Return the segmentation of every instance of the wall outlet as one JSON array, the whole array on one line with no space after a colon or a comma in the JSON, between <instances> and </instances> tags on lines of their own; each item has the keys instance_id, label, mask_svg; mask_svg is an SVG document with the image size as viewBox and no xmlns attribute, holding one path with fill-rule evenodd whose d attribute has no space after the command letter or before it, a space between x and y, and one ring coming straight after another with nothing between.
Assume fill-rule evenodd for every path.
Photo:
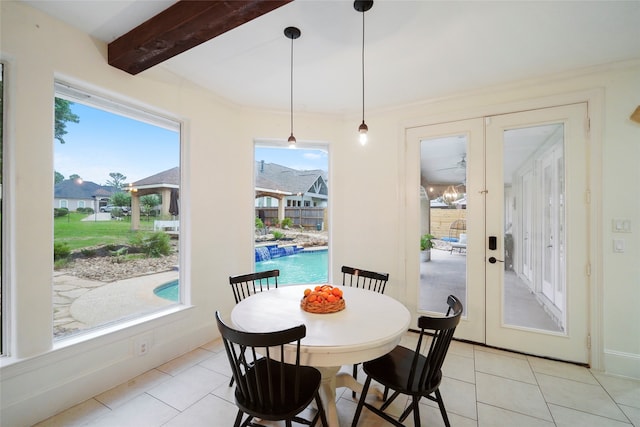
<instances>
[{"instance_id":1,"label":"wall outlet","mask_svg":"<svg viewBox=\"0 0 640 427\"><path fill-rule=\"evenodd\" d=\"M141 335L133 339L133 351L136 356L142 356L146 354L150 351L152 344L153 340L153 336L150 334L144 334L146 335Z\"/></svg>"}]
</instances>

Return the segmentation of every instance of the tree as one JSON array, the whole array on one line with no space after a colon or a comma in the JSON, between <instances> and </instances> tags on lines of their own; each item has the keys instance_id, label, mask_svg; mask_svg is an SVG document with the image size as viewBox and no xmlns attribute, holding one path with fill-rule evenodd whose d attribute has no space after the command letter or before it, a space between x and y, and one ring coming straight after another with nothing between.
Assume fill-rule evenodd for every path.
<instances>
[{"instance_id":1,"label":"tree","mask_svg":"<svg viewBox=\"0 0 640 427\"><path fill-rule=\"evenodd\" d=\"M59 173L61 172L54 171L54 183L57 184L61 182L65 179L63 174Z\"/></svg>"},{"instance_id":2,"label":"tree","mask_svg":"<svg viewBox=\"0 0 640 427\"><path fill-rule=\"evenodd\" d=\"M148 218L149 217L154 208L159 205L161 201L160 197L156 194L150 194L140 197L140 203L142 212L146 214Z\"/></svg>"},{"instance_id":3,"label":"tree","mask_svg":"<svg viewBox=\"0 0 640 427\"><path fill-rule=\"evenodd\" d=\"M76 114L72 113L70 107L73 103L70 101L55 97L55 129L54 138L58 140L62 144L66 143L62 136L67 134L66 126L67 122L79 123L80 119Z\"/></svg>"},{"instance_id":4,"label":"tree","mask_svg":"<svg viewBox=\"0 0 640 427\"><path fill-rule=\"evenodd\" d=\"M126 192L118 191L111 196L110 201L112 205L119 207L126 207L130 206L131 202L131 197L130 193Z\"/></svg>"},{"instance_id":5,"label":"tree","mask_svg":"<svg viewBox=\"0 0 640 427\"><path fill-rule=\"evenodd\" d=\"M106 183L107 186L111 186L117 189L117 190L121 190L123 188L125 181L128 178L122 174L118 172L112 172L108 175L113 179L111 180L107 180Z\"/></svg>"},{"instance_id":6,"label":"tree","mask_svg":"<svg viewBox=\"0 0 640 427\"><path fill-rule=\"evenodd\" d=\"M69 179L72 180L76 180L81 179L79 180L83 179L79 176L81 175L76 174L73 174L69 176Z\"/></svg>"}]
</instances>

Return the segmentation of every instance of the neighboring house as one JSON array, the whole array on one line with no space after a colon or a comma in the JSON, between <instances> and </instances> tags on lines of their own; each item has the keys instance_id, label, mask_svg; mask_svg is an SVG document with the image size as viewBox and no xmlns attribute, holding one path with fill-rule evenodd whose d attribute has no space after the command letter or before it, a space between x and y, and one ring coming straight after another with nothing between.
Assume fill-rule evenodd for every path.
<instances>
[{"instance_id":1,"label":"neighboring house","mask_svg":"<svg viewBox=\"0 0 640 427\"><path fill-rule=\"evenodd\" d=\"M93 182L73 179L66 179L54 186L54 208L66 208L71 211L75 211L79 208L91 208L98 213L99 208L107 205L111 196L115 193L116 189L112 186L102 186Z\"/></svg>"},{"instance_id":2,"label":"neighboring house","mask_svg":"<svg viewBox=\"0 0 640 427\"><path fill-rule=\"evenodd\" d=\"M256 207L280 207L280 200L283 200L283 207L327 207L328 195L327 181L325 172L321 170L296 170L278 164L256 161L255 186Z\"/></svg>"}]
</instances>

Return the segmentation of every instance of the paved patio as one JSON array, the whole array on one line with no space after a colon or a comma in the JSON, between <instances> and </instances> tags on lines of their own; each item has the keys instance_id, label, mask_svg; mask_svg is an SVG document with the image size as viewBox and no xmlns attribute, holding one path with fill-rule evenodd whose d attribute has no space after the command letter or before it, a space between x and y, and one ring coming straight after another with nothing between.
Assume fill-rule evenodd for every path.
<instances>
[{"instance_id":1,"label":"paved patio","mask_svg":"<svg viewBox=\"0 0 640 427\"><path fill-rule=\"evenodd\" d=\"M157 286L179 279L179 272L174 270L110 282L105 282L80 278L66 273L54 273L53 288L54 320L54 336L58 337L68 335L78 331L106 324L135 315L152 312L175 303L155 295L153 291Z\"/></svg>"}]
</instances>

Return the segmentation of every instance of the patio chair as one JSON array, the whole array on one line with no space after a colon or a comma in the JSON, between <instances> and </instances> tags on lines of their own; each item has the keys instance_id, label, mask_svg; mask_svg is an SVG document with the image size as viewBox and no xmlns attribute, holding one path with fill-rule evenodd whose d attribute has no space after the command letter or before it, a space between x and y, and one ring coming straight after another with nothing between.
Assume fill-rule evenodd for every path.
<instances>
[{"instance_id":1,"label":"patio chair","mask_svg":"<svg viewBox=\"0 0 640 427\"><path fill-rule=\"evenodd\" d=\"M419 402L422 397L437 402L445 425L449 427L450 425L439 388L442 378L441 368L462 313L463 307L459 300L451 294L447 299L448 309L445 317L422 316L418 319L419 337L414 351L402 346L397 346L389 353L374 360L363 363L363 369L367 375L351 427L356 427L364 405L374 413L395 426L402 427L402 423L413 411L414 427L420 427ZM384 397L384 403L378 408L366 401L367 392L373 379L385 388ZM411 396L411 401L397 420L385 411L389 406L400 394ZM423 341L425 350L430 340L427 354L422 354ZM390 389L394 394L387 398Z\"/></svg>"},{"instance_id":2,"label":"patio chair","mask_svg":"<svg viewBox=\"0 0 640 427\"><path fill-rule=\"evenodd\" d=\"M318 369L300 364L300 340L306 336L306 328L303 324L286 330L264 333L253 333L236 330L227 325L221 318L219 311L216 311L216 320L232 370L233 377L237 385L234 394L238 411L234 426L254 426L253 418L271 421L285 420L287 427L292 427L292 421L313 426L320 418L323 426L328 426L326 416L319 393L321 374ZM314 400L318 410L312 420L303 419L297 415L310 405ZM285 363L285 348L286 344L294 344L296 348L295 363ZM251 357L252 363L248 363L247 357Z\"/></svg>"},{"instance_id":3,"label":"patio chair","mask_svg":"<svg viewBox=\"0 0 640 427\"><path fill-rule=\"evenodd\" d=\"M342 266L341 272L343 276L342 285L356 287L371 290L379 293L384 294L385 288L389 278L389 273L379 273L346 266ZM358 364L353 364L353 374L354 379L357 379ZM351 397L356 398L356 392L354 390Z\"/></svg>"}]
</instances>

